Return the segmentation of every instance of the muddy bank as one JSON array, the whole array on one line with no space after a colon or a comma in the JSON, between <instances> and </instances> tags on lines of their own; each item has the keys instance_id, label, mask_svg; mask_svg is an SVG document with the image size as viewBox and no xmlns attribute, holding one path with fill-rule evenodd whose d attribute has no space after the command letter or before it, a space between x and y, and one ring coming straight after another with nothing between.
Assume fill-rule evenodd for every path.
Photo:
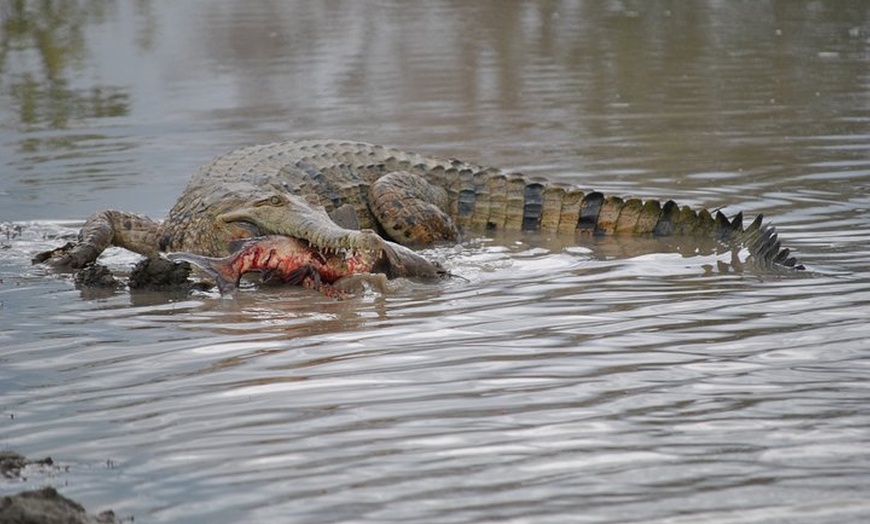
<instances>
[{"instance_id":1,"label":"muddy bank","mask_svg":"<svg viewBox=\"0 0 870 524\"><path fill-rule=\"evenodd\" d=\"M189 280L191 268L187 262L175 263L160 257L149 257L136 264L129 276L127 283L130 289L161 291L169 291L188 290L195 287L195 283ZM106 266L96 263L87 265L76 272L74 278L76 286L80 289L85 288L114 289L123 285L121 280L116 277Z\"/></svg>"},{"instance_id":2,"label":"muddy bank","mask_svg":"<svg viewBox=\"0 0 870 524\"><path fill-rule=\"evenodd\" d=\"M89 515L81 505L61 495L53 487L47 487L37 490L27 491L11 496L5 496L0 499L0 523L5 524L113 524L119 522L111 510L103 512L95 516Z\"/></svg>"},{"instance_id":3,"label":"muddy bank","mask_svg":"<svg viewBox=\"0 0 870 524\"><path fill-rule=\"evenodd\" d=\"M83 506L61 495L52 487L45 487L37 490L26 491L0 498L0 524L111 524L120 522L111 510L102 512L97 515L89 515ZM32 460L11 451L0 451L0 476L10 479L20 478L23 470L29 466L56 467L53 460L49 457L42 459Z\"/></svg>"}]
</instances>

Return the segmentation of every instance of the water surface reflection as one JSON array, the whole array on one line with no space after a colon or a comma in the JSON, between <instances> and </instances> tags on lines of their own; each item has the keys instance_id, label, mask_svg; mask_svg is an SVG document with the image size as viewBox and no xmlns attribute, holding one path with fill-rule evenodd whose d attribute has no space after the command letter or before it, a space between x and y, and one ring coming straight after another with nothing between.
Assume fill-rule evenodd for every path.
<instances>
[{"instance_id":1,"label":"water surface reflection","mask_svg":"<svg viewBox=\"0 0 870 524\"><path fill-rule=\"evenodd\" d=\"M861 522L870 518L867 389L870 288L868 7L862 3L718 2L442 2L413 5L400 2L14 2L0 4L0 443L31 456L50 455L65 468L0 482L2 494L48 483L94 510L110 507L144 522L342 521L465 522ZM358 139L508 167L600 190L767 215L811 270L797 276L735 269L730 253L649 239L561 239L530 235L484 238L429 253L465 279L336 301L294 289L245 289L233 296L81 292L67 276L29 265L29 255L60 243L93 211L112 207L163 217L197 165L228 149L255 142L318 137ZM103 261L122 272L135 256L112 250Z\"/></svg>"}]
</instances>

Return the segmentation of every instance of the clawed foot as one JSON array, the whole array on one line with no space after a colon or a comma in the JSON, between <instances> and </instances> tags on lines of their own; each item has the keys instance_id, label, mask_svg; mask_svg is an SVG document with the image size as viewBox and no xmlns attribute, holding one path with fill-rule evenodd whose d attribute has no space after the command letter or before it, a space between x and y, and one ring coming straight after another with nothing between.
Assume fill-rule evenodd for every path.
<instances>
[{"instance_id":1,"label":"clawed foot","mask_svg":"<svg viewBox=\"0 0 870 524\"><path fill-rule=\"evenodd\" d=\"M64 245L55 249L39 253L32 258L32 264L38 264L43 263L58 269L79 269L96 260L98 253L95 254L88 246L74 242L69 242Z\"/></svg>"},{"instance_id":2,"label":"clawed foot","mask_svg":"<svg viewBox=\"0 0 870 524\"><path fill-rule=\"evenodd\" d=\"M38 253L31 260L33 264L45 263L54 267L71 267L69 263L69 252L77 245L73 242L69 242L58 248L51 250Z\"/></svg>"}]
</instances>

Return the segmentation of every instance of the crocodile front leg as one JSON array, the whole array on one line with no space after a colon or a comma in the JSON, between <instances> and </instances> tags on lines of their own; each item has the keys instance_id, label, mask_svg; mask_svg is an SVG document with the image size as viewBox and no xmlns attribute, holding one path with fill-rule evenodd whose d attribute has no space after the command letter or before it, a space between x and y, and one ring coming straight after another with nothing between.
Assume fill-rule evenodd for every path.
<instances>
[{"instance_id":1,"label":"crocodile front leg","mask_svg":"<svg viewBox=\"0 0 870 524\"><path fill-rule=\"evenodd\" d=\"M121 247L149 257L159 251L158 239L159 223L145 216L114 210L107 210L90 215L79 233L78 242L71 242L60 248L38 254L33 259L34 264L44 262L57 267L80 268L96 260L104 250L110 246Z\"/></svg>"},{"instance_id":2,"label":"crocodile front leg","mask_svg":"<svg viewBox=\"0 0 870 524\"><path fill-rule=\"evenodd\" d=\"M458 230L448 213L448 196L446 190L430 183L423 178L410 172L396 171L387 174L375 181L369 188L369 204L370 210L387 236L399 244L415 247L420 247L446 241L455 241L458 236Z\"/></svg>"}]
</instances>

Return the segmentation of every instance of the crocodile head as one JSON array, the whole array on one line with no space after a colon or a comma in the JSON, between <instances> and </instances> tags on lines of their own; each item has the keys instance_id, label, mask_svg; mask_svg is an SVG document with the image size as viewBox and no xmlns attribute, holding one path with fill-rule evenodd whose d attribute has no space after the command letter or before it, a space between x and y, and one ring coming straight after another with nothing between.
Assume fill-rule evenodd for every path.
<instances>
[{"instance_id":1,"label":"crocodile head","mask_svg":"<svg viewBox=\"0 0 870 524\"><path fill-rule=\"evenodd\" d=\"M234 205L217 216L218 222L246 229L259 236L269 234L289 236L300 238L325 247L337 248L350 247L350 243L354 241L353 231L344 229L333 222L321 207L308 202L303 198L295 195L277 192L258 192L241 203Z\"/></svg>"},{"instance_id":2,"label":"crocodile head","mask_svg":"<svg viewBox=\"0 0 870 524\"><path fill-rule=\"evenodd\" d=\"M276 235L290 237L299 241L311 252L318 253L326 260L337 252L373 260L372 271L385 274L389 277L415 277L432 278L447 275L441 266L426 259L408 248L384 239L370 229L357 230L344 228L334 223L323 208L295 195L284 193L272 193L253 200L251 204L235 208L218 215L218 221L246 230L253 236Z\"/></svg>"}]
</instances>

